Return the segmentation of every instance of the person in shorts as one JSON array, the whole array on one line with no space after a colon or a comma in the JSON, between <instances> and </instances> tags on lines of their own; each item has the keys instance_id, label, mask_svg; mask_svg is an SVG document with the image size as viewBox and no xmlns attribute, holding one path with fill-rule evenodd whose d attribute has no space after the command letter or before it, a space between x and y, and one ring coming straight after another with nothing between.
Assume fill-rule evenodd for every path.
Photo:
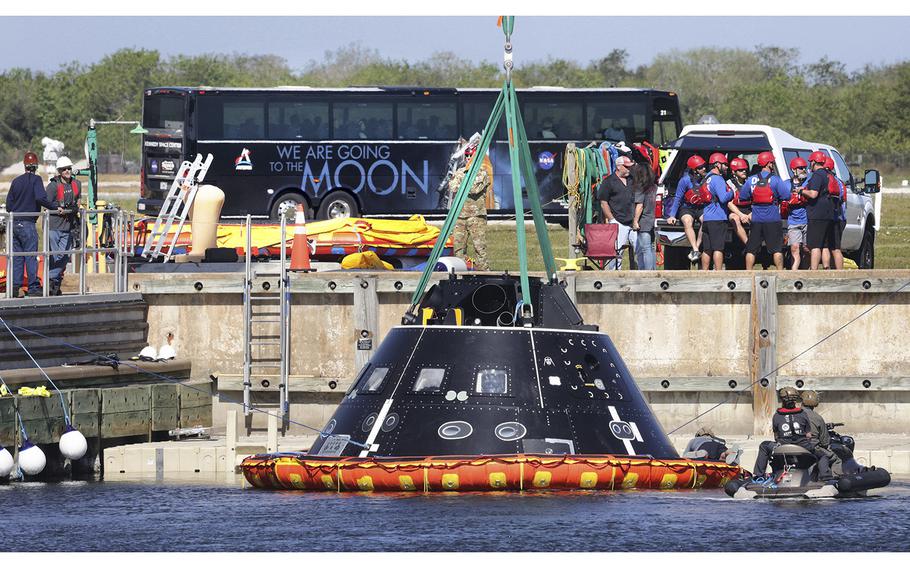
<instances>
[{"instance_id":1,"label":"person in shorts","mask_svg":"<svg viewBox=\"0 0 910 568\"><path fill-rule=\"evenodd\" d=\"M740 193L740 199L752 201L752 226L746 246L746 270L753 270L756 256L760 251L763 243L772 255L777 270L783 270L783 231L780 213L780 203L790 199L790 184L784 181L775 173L775 159L772 152L767 151L758 154L757 163L761 169L757 174L748 178Z\"/></svg>"},{"instance_id":2,"label":"person in shorts","mask_svg":"<svg viewBox=\"0 0 910 568\"><path fill-rule=\"evenodd\" d=\"M812 174L805 186L799 189L799 194L807 198L806 207L808 220L807 243L810 250L810 269L816 270L821 266L822 256L822 249L829 247L834 243L834 206L829 195L829 174L823 165L828 157L823 151L815 151L808 157L812 170Z\"/></svg>"},{"instance_id":3,"label":"person in shorts","mask_svg":"<svg viewBox=\"0 0 910 568\"><path fill-rule=\"evenodd\" d=\"M731 176L727 183L728 186L733 193L733 198L728 204L728 208L730 212L728 217L733 226L736 235L745 245L748 240L748 234L746 226L751 224L751 202L744 202L739 199L739 193L748 176L749 165L747 161L741 158L735 158L730 161Z\"/></svg>"},{"instance_id":4,"label":"person in shorts","mask_svg":"<svg viewBox=\"0 0 910 568\"><path fill-rule=\"evenodd\" d=\"M702 227L701 260L702 270L709 270L713 261L714 271L723 269L724 252L728 226L726 204L732 199L733 194L729 189L724 179L728 166L727 157L721 153L713 153L708 160L710 169L705 180L711 195L710 202L704 206Z\"/></svg>"},{"instance_id":5,"label":"person in shorts","mask_svg":"<svg viewBox=\"0 0 910 568\"><path fill-rule=\"evenodd\" d=\"M789 202L789 211L787 219L788 227L788 242L793 261L791 269L796 270L800 268L802 257L802 252L807 243L808 220L805 207L805 199L799 197L798 192L800 188L805 186L808 179L808 163L803 158L795 157L790 161L791 179L791 198Z\"/></svg>"},{"instance_id":6,"label":"person in shorts","mask_svg":"<svg viewBox=\"0 0 910 568\"><path fill-rule=\"evenodd\" d=\"M694 223L696 219L701 219L703 211L704 204L697 204L685 199L685 195L692 190L697 190L703 183L707 164L701 156L695 154L687 160L688 171L680 178L673 201L668 212L667 222L671 225L677 224L677 217L683 224L686 237L692 249L688 257L691 262L696 262L699 258L699 248L701 233L697 237L694 229Z\"/></svg>"}]
</instances>

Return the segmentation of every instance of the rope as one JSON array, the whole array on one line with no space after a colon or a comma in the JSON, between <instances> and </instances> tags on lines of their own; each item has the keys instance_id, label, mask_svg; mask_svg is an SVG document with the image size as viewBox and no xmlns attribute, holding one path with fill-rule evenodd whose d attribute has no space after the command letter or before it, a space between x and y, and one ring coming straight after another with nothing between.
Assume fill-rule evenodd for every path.
<instances>
[{"instance_id":1,"label":"rope","mask_svg":"<svg viewBox=\"0 0 910 568\"><path fill-rule=\"evenodd\" d=\"M900 292L905 288L910 285L910 280L895 290L889 293L880 300L812 345L751 383L742 389L734 392L725 399L681 425L666 434L671 435L679 430L739 396L751 389L752 386L766 379L794 361L820 345L862 317L867 314L893 296Z\"/></svg>"},{"instance_id":2,"label":"rope","mask_svg":"<svg viewBox=\"0 0 910 568\"><path fill-rule=\"evenodd\" d=\"M7 327L11 326L16 329L50 341L58 345L63 346L95 356L101 359L113 362L115 360L107 356L56 338L53 338L36 331L13 324L4 323ZM140 367L128 361L116 360L120 365L124 365L142 373L177 384L181 384L185 388L206 394L211 392L190 385L184 384L178 379L157 373ZM293 424L318 433L322 439L329 435L320 429L288 419L289 423ZM244 403L230 397L217 393L216 395L220 401L244 406ZM250 405L250 410L269 416L282 417L279 415ZM348 443L366 449L370 446L349 439Z\"/></svg>"},{"instance_id":3,"label":"rope","mask_svg":"<svg viewBox=\"0 0 910 568\"><path fill-rule=\"evenodd\" d=\"M10 328L4 318L0 317L0 321L6 328L19 345L32 361L41 373L58 394L66 425L70 428L71 422L63 395L54 383L14 332Z\"/></svg>"}]
</instances>

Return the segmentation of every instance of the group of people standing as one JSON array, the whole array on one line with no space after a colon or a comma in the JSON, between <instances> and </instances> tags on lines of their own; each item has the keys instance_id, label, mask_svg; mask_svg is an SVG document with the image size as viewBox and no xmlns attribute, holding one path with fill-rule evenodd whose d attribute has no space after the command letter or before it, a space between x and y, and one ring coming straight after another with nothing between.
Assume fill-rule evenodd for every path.
<instances>
[{"instance_id":1,"label":"group of people standing","mask_svg":"<svg viewBox=\"0 0 910 568\"><path fill-rule=\"evenodd\" d=\"M60 157L56 163L57 174L45 185L41 177L37 175L38 157L34 152L26 152L23 161L25 172L12 181L6 200L6 211L16 214L8 230L12 231L12 252L38 252L38 235L36 223L42 207L53 212L48 221L48 240L50 250L62 253L48 256L48 275L49 295L60 295L63 276L70 256L64 253L73 247L73 230L78 228L78 205L81 192L81 184L73 175L73 164L68 157ZM20 297L20 288L27 274L28 280L27 296L42 296L42 289L38 273L38 261L36 256L14 256L12 262L12 270L8 281L14 288L14 297Z\"/></svg>"},{"instance_id":2,"label":"group of people standing","mask_svg":"<svg viewBox=\"0 0 910 568\"><path fill-rule=\"evenodd\" d=\"M667 222L672 225L681 222L692 250L688 257L693 262L701 261L701 269L722 269L728 228L732 225L735 235L745 246L745 269L752 270L763 245L767 248L777 269L783 270L783 217L787 219L787 239L793 259L791 270L801 268L803 246L810 251L810 268L829 267L832 260L835 268L843 268L841 238L845 225L846 192L844 184L834 175L834 161L822 151L813 152L807 161L798 157L790 161L791 179L786 181L777 173L775 156L768 150L757 155L756 172L749 176L749 162L739 157L729 160L725 154L717 152L710 155L707 161L697 154L688 158L686 171L678 183L676 193L668 211ZM696 219L702 222L697 234L694 226Z\"/></svg>"},{"instance_id":3,"label":"group of people standing","mask_svg":"<svg viewBox=\"0 0 910 568\"><path fill-rule=\"evenodd\" d=\"M627 247L631 251L630 260L631 267L640 270L656 270L656 257L654 248L655 224L655 210L657 191L654 171L648 164L632 161L628 156L619 156L613 173L602 181L595 196L600 205L603 222L619 224L618 237L616 246L619 256L607 264L608 269L622 269L622 249Z\"/></svg>"}]
</instances>

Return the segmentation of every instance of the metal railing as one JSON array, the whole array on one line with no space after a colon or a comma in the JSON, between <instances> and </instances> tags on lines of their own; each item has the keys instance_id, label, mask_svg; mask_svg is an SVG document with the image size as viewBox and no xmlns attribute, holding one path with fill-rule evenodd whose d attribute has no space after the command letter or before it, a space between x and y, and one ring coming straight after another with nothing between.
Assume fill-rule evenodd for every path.
<instances>
[{"instance_id":1,"label":"metal railing","mask_svg":"<svg viewBox=\"0 0 910 568\"><path fill-rule=\"evenodd\" d=\"M135 225L139 217L136 213L115 209L80 209L76 212L61 213L46 210L39 213L19 213L0 211L0 225L5 226L6 232L0 257L6 260L6 282L4 295L0 297L11 298L23 286L23 282L14 282L14 259L32 257L44 260L39 278L43 297L50 296L49 281L50 257L64 254L71 256L63 275L79 273L78 295L87 294L86 279L87 272L113 274L113 292L120 293L128 291L128 259L134 255L136 246ZM73 228L71 246L67 251L50 250L50 216L69 216L77 218L78 229ZM41 231L37 251L14 251L14 234L16 223L40 223ZM87 216L97 216L95 223L87 222Z\"/></svg>"}]
</instances>

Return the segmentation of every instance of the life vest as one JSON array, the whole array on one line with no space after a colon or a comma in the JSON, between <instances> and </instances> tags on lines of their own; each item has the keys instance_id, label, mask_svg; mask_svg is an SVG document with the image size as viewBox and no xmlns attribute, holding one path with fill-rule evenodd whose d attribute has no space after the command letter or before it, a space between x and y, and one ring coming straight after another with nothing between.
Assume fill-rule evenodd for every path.
<instances>
[{"instance_id":1,"label":"life vest","mask_svg":"<svg viewBox=\"0 0 910 568\"><path fill-rule=\"evenodd\" d=\"M68 189L61 179L57 177L57 196L56 201L62 205L70 205L76 203L79 197L79 188L75 178L71 179L69 192L66 190Z\"/></svg>"},{"instance_id":2,"label":"life vest","mask_svg":"<svg viewBox=\"0 0 910 568\"><path fill-rule=\"evenodd\" d=\"M789 212L800 207L805 207L808 201L807 198L799 193L801 186L797 186L795 181L791 179L792 192L789 200L781 202L780 207L782 217L789 215Z\"/></svg>"},{"instance_id":3,"label":"life vest","mask_svg":"<svg viewBox=\"0 0 910 568\"><path fill-rule=\"evenodd\" d=\"M828 172L828 184L827 186L829 197L836 200L841 200L842 196L841 187L836 176L832 172Z\"/></svg>"},{"instance_id":4,"label":"life vest","mask_svg":"<svg viewBox=\"0 0 910 568\"><path fill-rule=\"evenodd\" d=\"M731 178L727 183L728 187L735 193L731 202L731 203L737 207L748 207L752 205L752 201L743 199L740 196L740 192L742 185L735 178Z\"/></svg>"},{"instance_id":5,"label":"life vest","mask_svg":"<svg viewBox=\"0 0 910 568\"><path fill-rule=\"evenodd\" d=\"M687 204L698 206L704 206L712 201L712 195L708 186L708 182L710 175L705 177L703 181L698 185L696 185L695 177L690 174L690 183L692 184L689 189L687 189L684 195L684 199Z\"/></svg>"},{"instance_id":6,"label":"life vest","mask_svg":"<svg viewBox=\"0 0 910 568\"><path fill-rule=\"evenodd\" d=\"M645 158L655 174L655 175L659 176L661 170L660 157L660 151L654 146L647 141L643 141L639 144L634 144L633 147L635 149Z\"/></svg>"},{"instance_id":7,"label":"life vest","mask_svg":"<svg viewBox=\"0 0 910 568\"><path fill-rule=\"evenodd\" d=\"M757 175L758 181L752 186L752 203L756 205L769 205L773 204L778 200L773 189L770 184L771 175L763 179L760 175Z\"/></svg>"}]
</instances>

